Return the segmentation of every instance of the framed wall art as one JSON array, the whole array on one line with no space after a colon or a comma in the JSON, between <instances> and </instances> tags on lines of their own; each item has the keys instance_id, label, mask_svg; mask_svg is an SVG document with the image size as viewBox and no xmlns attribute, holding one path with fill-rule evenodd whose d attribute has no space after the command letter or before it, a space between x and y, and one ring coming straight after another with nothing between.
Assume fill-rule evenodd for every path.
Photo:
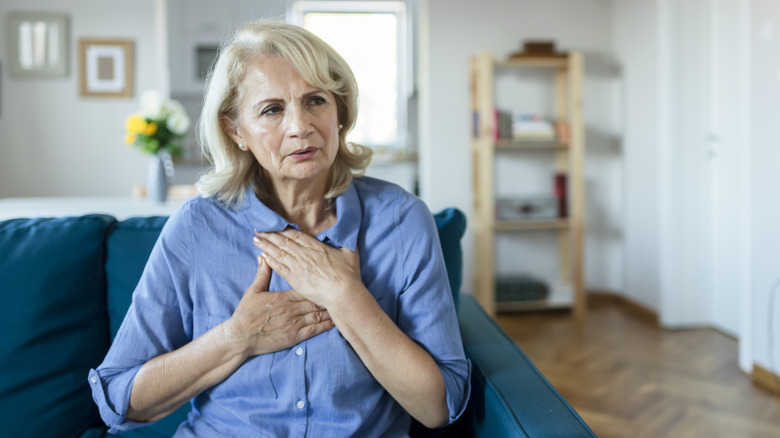
<instances>
[{"instance_id":1,"label":"framed wall art","mask_svg":"<svg viewBox=\"0 0 780 438\"><path fill-rule=\"evenodd\" d=\"M134 93L134 41L126 39L112 39L80 38L79 43L79 79L80 95L84 97L132 97Z\"/></svg>"},{"instance_id":2,"label":"framed wall art","mask_svg":"<svg viewBox=\"0 0 780 438\"><path fill-rule=\"evenodd\" d=\"M9 74L13 77L63 77L68 75L69 51L69 23L68 16L64 14L25 12L10 12L6 19L9 63Z\"/></svg>"}]
</instances>

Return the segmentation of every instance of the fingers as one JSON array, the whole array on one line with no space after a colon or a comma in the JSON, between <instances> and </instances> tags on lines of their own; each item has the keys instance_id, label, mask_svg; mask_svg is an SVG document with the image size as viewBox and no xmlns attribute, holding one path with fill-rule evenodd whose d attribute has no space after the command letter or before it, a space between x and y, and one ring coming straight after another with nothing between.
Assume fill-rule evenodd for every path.
<instances>
[{"instance_id":1,"label":"fingers","mask_svg":"<svg viewBox=\"0 0 780 438\"><path fill-rule=\"evenodd\" d=\"M257 272L252 284L252 290L259 291L268 291L268 289L271 277L271 268L262 256L258 256L257 260L258 264Z\"/></svg>"},{"instance_id":2,"label":"fingers","mask_svg":"<svg viewBox=\"0 0 780 438\"><path fill-rule=\"evenodd\" d=\"M289 253L289 244L281 241L279 237L274 233L266 233L262 234L258 233L253 239L256 246L263 251L260 257L265 260L266 264L283 276L284 276L290 271L289 264L293 261L289 259L293 256ZM288 245L286 250L279 245Z\"/></svg>"},{"instance_id":3,"label":"fingers","mask_svg":"<svg viewBox=\"0 0 780 438\"><path fill-rule=\"evenodd\" d=\"M298 331L298 335L296 340L298 344L303 341L318 335L334 328L336 326L331 319L327 319L320 322L304 326Z\"/></svg>"},{"instance_id":4,"label":"fingers","mask_svg":"<svg viewBox=\"0 0 780 438\"><path fill-rule=\"evenodd\" d=\"M255 244L259 246L263 245L272 246L288 253L297 253L305 249L322 249L325 245L314 237L295 229L288 228L280 232L268 232L264 233L256 232Z\"/></svg>"}]
</instances>

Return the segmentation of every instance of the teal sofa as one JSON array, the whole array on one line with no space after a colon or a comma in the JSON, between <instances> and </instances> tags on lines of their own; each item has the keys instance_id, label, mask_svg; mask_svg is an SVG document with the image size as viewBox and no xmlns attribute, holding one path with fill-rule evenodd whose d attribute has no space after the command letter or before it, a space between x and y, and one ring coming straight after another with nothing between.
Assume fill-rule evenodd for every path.
<instances>
[{"instance_id":1,"label":"teal sofa","mask_svg":"<svg viewBox=\"0 0 780 438\"><path fill-rule=\"evenodd\" d=\"M0 222L0 390L0 435L17 438L77 437L84 438L102 437L107 434L92 400L87 378L88 370L101 362L130 304L132 292L158 235L167 219L163 217L140 217L119 221L106 215L86 215L81 217L14 219ZM585 423L520 350L469 295L456 296L463 342L473 368L471 398L466 412L456 423L446 428L432 431L415 424L412 436L461 437L595 437ZM453 290L460 290L462 257L460 240L465 230L465 218L461 212L450 208L435 215ZM185 416L189 406L185 406L172 415L150 426L125 433L121 437L170 437Z\"/></svg>"}]
</instances>

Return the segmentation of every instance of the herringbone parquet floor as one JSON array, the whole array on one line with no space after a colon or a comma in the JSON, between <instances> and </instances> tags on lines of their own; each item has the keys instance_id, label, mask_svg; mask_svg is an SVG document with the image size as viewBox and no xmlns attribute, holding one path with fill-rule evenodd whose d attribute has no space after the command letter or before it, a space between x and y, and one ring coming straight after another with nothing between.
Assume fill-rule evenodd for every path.
<instances>
[{"instance_id":1,"label":"herringbone parquet floor","mask_svg":"<svg viewBox=\"0 0 780 438\"><path fill-rule=\"evenodd\" d=\"M678 438L722 437L751 438L780 438L780 398L757 386L738 367L738 346L736 341L712 329L667 331L637 315L631 308L618 300L601 297L590 300L588 316L583 326L577 327L569 313L547 312L498 314L497 321L531 359L540 370L572 405L600 438L646 437L651 438L673 437Z\"/></svg>"}]
</instances>

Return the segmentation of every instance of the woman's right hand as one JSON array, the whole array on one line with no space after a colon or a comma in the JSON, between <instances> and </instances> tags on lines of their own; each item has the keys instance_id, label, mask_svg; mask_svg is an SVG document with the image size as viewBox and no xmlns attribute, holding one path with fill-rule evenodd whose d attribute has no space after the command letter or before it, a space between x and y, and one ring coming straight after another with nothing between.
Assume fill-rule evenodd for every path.
<instances>
[{"instance_id":1,"label":"woman's right hand","mask_svg":"<svg viewBox=\"0 0 780 438\"><path fill-rule=\"evenodd\" d=\"M334 324L326 310L316 305L293 290L277 292L267 292L271 276L271 269L262 257L258 257L258 268L253 282L245 292L232 316L222 324L227 341L242 348L247 357L279 351L293 346L303 341L333 328Z\"/></svg>"},{"instance_id":2,"label":"woman's right hand","mask_svg":"<svg viewBox=\"0 0 780 438\"><path fill-rule=\"evenodd\" d=\"M272 270L264 261L260 260L254 281L245 292L231 318L180 348L153 358L143 365L136 376L131 392L126 418L140 422L156 421L164 417L203 391L224 380L238 368L248 357L285 349L334 327L328 312L293 291L267 292Z\"/></svg>"}]
</instances>

